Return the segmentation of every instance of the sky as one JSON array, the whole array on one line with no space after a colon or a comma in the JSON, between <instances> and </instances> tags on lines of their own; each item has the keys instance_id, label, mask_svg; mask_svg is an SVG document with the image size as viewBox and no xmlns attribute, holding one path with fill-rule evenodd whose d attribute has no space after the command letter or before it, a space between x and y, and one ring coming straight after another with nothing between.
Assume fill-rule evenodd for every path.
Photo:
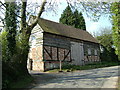
<instances>
[{"instance_id":1,"label":"sky","mask_svg":"<svg viewBox=\"0 0 120 90\"><path fill-rule=\"evenodd\" d=\"M97 34L102 30L100 29L106 28L110 28L110 30L112 26L108 16L106 16L102 15L98 21L98 22L91 21L86 15L87 14L83 13L83 16L85 20L86 24L86 28L88 32L92 34L92 35ZM65 8L66 8L67 4L66 2L62 2L60 6L59 7L58 9L57 7L57 14L55 14L55 13L51 11L45 12L42 14L42 18L44 18L52 21L59 22L59 18L60 18L62 13Z\"/></svg>"},{"instance_id":2,"label":"sky","mask_svg":"<svg viewBox=\"0 0 120 90\"><path fill-rule=\"evenodd\" d=\"M92 35L97 34L102 30L100 29L107 28L111 28L112 26L110 22L109 17L102 15L99 20L98 22L91 21L86 15L87 14L83 13L83 16L85 20L86 26L87 31L92 34ZM56 0L58 4L60 1L60 5L59 3L57 8L56 6L57 9L55 11L56 11L56 15L55 12L51 10L48 11L48 9L45 13L44 11L41 17L55 22L59 22L59 18L61 17L61 13L62 14L64 9L66 8L67 4L65 1L66 0ZM40 0L36 0L38 1Z\"/></svg>"}]
</instances>

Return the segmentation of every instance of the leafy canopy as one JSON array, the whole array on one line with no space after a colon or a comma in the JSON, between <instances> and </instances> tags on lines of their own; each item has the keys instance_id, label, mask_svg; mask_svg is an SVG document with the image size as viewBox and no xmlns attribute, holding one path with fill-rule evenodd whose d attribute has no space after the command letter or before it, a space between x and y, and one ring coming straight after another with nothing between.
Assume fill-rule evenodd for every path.
<instances>
[{"instance_id":1,"label":"leafy canopy","mask_svg":"<svg viewBox=\"0 0 120 90\"><path fill-rule=\"evenodd\" d=\"M101 54L101 59L105 61L105 60L108 61L117 61L118 59L118 57L115 53L115 49L113 47L113 42L111 30L110 33L108 30L108 33L106 28L104 33L102 30L102 35L98 36L97 37L97 38L99 42L102 46L103 48L103 52Z\"/></svg>"},{"instance_id":2,"label":"leafy canopy","mask_svg":"<svg viewBox=\"0 0 120 90\"><path fill-rule=\"evenodd\" d=\"M112 20L113 28L112 29L113 33L112 37L113 35L113 40L116 52L117 56L118 54L119 61L120 59L120 24L119 26L120 22L120 19L119 21L120 15L120 9L119 11L120 6L120 2L114 2L116 3L112 3L111 8L111 12L113 13Z\"/></svg>"}]
</instances>

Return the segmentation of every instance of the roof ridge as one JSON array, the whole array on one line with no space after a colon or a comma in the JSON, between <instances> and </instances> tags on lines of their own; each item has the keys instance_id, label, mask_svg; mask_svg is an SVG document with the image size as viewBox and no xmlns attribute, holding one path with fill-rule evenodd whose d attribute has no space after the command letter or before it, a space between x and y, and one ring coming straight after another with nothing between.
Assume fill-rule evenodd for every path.
<instances>
[{"instance_id":1,"label":"roof ridge","mask_svg":"<svg viewBox=\"0 0 120 90\"><path fill-rule=\"evenodd\" d=\"M87 31L72 27L73 26L70 26L60 23L49 20L42 18L40 18L38 22L38 23L43 30L44 32L48 32L54 34L65 36L78 39L91 42L98 43L97 39L96 39Z\"/></svg>"},{"instance_id":2,"label":"roof ridge","mask_svg":"<svg viewBox=\"0 0 120 90\"><path fill-rule=\"evenodd\" d=\"M58 24L65 25L63 26L71 27L75 29L81 30L89 33L88 31L77 28L74 27L66 24L64 24L57 22L46 19L42 18L39 18L50 22L52 22Z\"/></svg>"}]
</instances>

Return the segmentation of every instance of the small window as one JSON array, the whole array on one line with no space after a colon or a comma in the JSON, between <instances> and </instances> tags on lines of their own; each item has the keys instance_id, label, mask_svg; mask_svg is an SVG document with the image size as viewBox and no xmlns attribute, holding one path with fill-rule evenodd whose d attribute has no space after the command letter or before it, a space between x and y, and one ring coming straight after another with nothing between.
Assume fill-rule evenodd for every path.
<instances>
[{"instance_id":1,"label":"small window","mask_svg":"<svg viewBox=\"0 0 120 90\"><path fill-rule=\"evenodd\" d=\"M96 56L97 54L97 50L95 48L94 53Z\"/></svg>"},{"instance_id":2,"label":"small window","mask_svg":"<svg viewBox=\"0 0 120 90\"><path fill-rule=\"evenodd\" d=\"M91 49L88 49L88 55L91 55Z\"/></svg>"}]
</instances>

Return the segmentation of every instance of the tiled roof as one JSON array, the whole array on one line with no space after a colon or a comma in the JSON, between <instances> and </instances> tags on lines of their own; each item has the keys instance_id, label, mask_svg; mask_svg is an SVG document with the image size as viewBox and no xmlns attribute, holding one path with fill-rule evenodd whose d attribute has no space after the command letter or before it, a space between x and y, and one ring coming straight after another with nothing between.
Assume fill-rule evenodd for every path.
<instances>
[{"instance_id":1,"label":"tiled roof","mask_svg":"<svg viewBox=\"0 0 120 90\"><path fill-rule=\"evenodd\" d=\"M98 43L98 41L90 34L86 31L74 28L75 27L65 25L60 23L58 23L51 21L40 18L38 21L39 26L40 25L44 32L46 32L50 33L64 36L73 38L82 40L91 42Z\"/></svg>"}]
</instances>

